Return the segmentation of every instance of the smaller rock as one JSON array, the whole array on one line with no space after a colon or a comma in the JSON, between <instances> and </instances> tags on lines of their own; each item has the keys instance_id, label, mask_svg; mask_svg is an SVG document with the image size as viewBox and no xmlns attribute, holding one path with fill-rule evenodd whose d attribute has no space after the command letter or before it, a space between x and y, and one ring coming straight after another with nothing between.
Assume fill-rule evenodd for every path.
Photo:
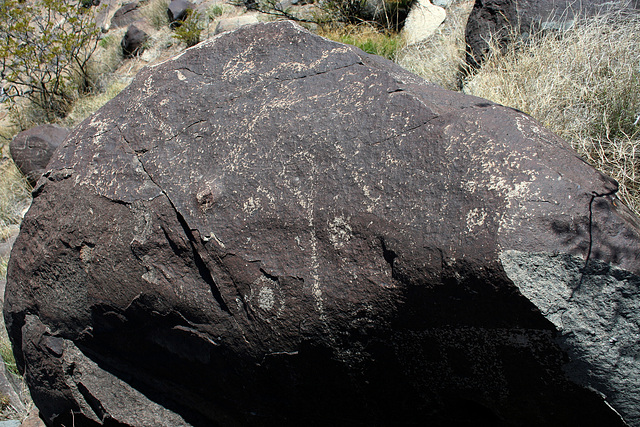
<instances>
[{"instance_id":1,"label":"smaller rock","mask_svg":"<svg viewBox=\"0 0 640 427\"><path fill-rule=\"evenodd\" d=\"M284 0L277 2L275 5L276 8L280 10L286 10L293 6L295 1L297 3L298 0Z\"/></svg>"},{"instance_id":2,"label":"smaller rock","mask_svg":"<svg viewBox=\"0 0 640 427\"><path fill-rule=\"evenodd\" d=\"M121 42L122 52L125 57L132 57L142 53L149 38L148 30L143 22L139 21L130 25L129 26Z\"/></svg>"},{"instance_id":3,"label":"smaller rock","mask_svg":"<svg viewBox=\"0 0 640 427\"><path fill-rule=\"evenodd\" d=\"M32 410L29 413L26 419L24 419L20 427L47 427L43 421L40 416L38 409L34 406Z\"/></svg>"},{"instance_id":4,"label":"smaller rock","mask_svg":"<svg viewBox=\"0 0 640 427\"><path fill-rule=\"evenodd\" d=\"M450 7L452 5L453 1L454 0L432 0L432 4L436 6L441 7L446 9Z\"/></svg>"},{"instance_id":5,"label":"smaller rock","mask_svg":"<svg viewBox=\"0 0 640 427\"><path fill-rule=\"evenodd\" d=\"M67 129L56 125L46 124L21 132L14 138L10 144L10 150L11 156L19 169L27 178L31 186L35 186L37 180L41 177L55 150L65 139L68 135L70 131Z\"/></svg>"},{"instance_id":6,"label":"smaller rock","mask_svg":"<svg viewBox=\"0 0 640 427\"><path fill-rule=\"evenodd\" d=\"M447 15L446 11L442 7L436 6L428 0L418 0L412 7L405 22L402 32L404 38L408 45L414 44L424 41L434 34L440 25L444 22Z\"/></svg>"},{"instance_id":7,"label":"smaller rock","mask_svg":"<svg viewBox=\"0 0 640 427\"><path fill-rule=\"evenodd\" d=\"M215 35L225 32L232 31L244 26L259 23L257 15L253 14L247 14L245 15L220 19L218 23L214 32Z\"/></svg>"},{"instance_id":8,"label":"smaller rock","mask_svg":"<svg viewBox=\"0 0 640 427\"><path fill-rule=\"evenodd\" d=\"M187 18L189 11L194 9L194 5L192 2L185 0L172 0L169 5L167 10L169 21L172 26L178 25Z\"/></svg>"},{"instance_id":9,"label":"smaller rock","mask_svg":"<svg viewBox=\"0 0 640 427\"><path fill-rule=\"evenodd\" d=\"M277 3L276 4L277 7L283 10L287 10L289 8L293 6L302 6L315 3L314 2L314 0L282 0Z\"/></svg>"},{"instance_id":10,"label":"smaller rock","mask_svg":"<svg viewBox=\"0 0 640 427\"><path fill-rule=\"evenodd\" d=\"M111 27L116 28L123 28L135 22L140 18L140 14L138 8L139 4L138 0L133 2L127 3L117 10L113 16L111 20Z\"/></svg>"}]
</instances>

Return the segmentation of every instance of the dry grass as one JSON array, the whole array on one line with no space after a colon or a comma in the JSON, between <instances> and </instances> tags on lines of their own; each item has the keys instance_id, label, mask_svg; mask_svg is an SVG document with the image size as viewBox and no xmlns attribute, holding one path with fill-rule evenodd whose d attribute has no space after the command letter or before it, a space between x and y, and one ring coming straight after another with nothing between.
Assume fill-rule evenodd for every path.
<instances>
[{"instance_id":1,"label":"dry grass","mask_svg":"<svg viewBox=\"0 0 640 427\"><path fill-rule=\"evenodd\" d=\"M460 90L462 76L461 72L465 64L465 51L466 47L465 36L465 29L468 17L474 2L455 2L447 11L447 17L436 33L424 42L407 46L398 52L397 61L399 65L431 82L438 84L449 90Z\"/></svg>"},{"instance_id":2,"label":"dry grass","mask_svg":"<svg viewBox=\"0 0 640 427\"><path fill-rule=\"evenodd\" d=\"M23 211L28 207L30 200L30 189L28 184L13 162L10 158L5 157L0 160L0 240L4 240L21 221Z\"/></svg>"},{"instance_id":3,"label":"dry grass","mask_svg":"<svg viewBox=\"0 0 640 427\"><path fill-rule=\"evenodd\" d=\"M0 420L17 420L24 421L33 407L33 403L30 396L28 387L25 380L18 371L10 340L9 339L3 321L0 333L0 354L4 363L7 373L7 377L11 377L16 388L16 393L22 402L22 406L19 405L13 406L8 396L4 395L0 395Z\"/></svg>"},{"instance_id":4,"label":"dry grass","mask_svg":"<svg viewBox=\"0 0 640 427\"><path fill-rule=\"evenodd\" d=\"M0 161L0 242L4 241L9 237L17 232L24 211L29 205L31 196L29 185L8 155L8 143L18 129L5 127L3 123L0 138L0 150L2 157ZM16 376L17 381L21 384L19 393L26 408L17 408L11 405L7 396L0 396L0 420L15 419L24 420L32 406L27 386L22 377L18 374L11 347L4 324L4 320L0 315L0 354L7 370ZM0 261L0 279L6 279L8 257L1 256Z\"/></svg>"},{"instance_id":5,"label":"dry grass","mask_svg":"<svg viewBox=\"0 0 640 427\"><path fill-rule=\"evenodd\" d=\"M539 34L526 42L516 40L506 52L494 48L482 68L467 84L465 92L516 108L529 114L571 143L585 159L602 171L618 180L620 184L619 196L636 214L640 214L640 94L640 14L613 12L608 14L588 19L578 19L573 27L560 33Z\"/></svg>"},{"instance_id":6,"label":"dry grass","mask_svg":"<svg viewBox=\"0 0 640 427\"><path fill-rule=\"evenodd\" d=\"M84 97L75 102L68 116L64 119L63 124L67 127L71 128L76 126L86 118L96 111L114 97L130 83L131 79L129 78L115 78L103 91L90 96Z\"/></svg>"},{"instance_id":7,"label":"dry grass","mask_svg":"<svg viewBox=\"0 0 640 427\"><path fill-rule=\"evenodd\" d=\"M167 11L170 0L150 0L142 9L141 7L141 12L148 22L157 30L169 26L168 16Z\"/></svg>"}]
</instances>

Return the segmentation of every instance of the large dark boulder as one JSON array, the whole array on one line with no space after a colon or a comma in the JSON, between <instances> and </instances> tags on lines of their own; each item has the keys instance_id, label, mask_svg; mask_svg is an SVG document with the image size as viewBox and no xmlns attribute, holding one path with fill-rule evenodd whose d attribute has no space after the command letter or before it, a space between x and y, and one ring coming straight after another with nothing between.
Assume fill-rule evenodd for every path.
<instances>
[{"instance_id":1,"label":"large dark boulder","mask_svg":"<svg viewBox=\"0 0 640 427\"><path fill-rule=\"evenodd\" d=\"M68 135L70 131L66 128L50 124L36 126L21 132L16 135L9 145L11 157L19 169L28 179L30 185L34 186L44 171L54 152Z\"/></svg>"},{"instance_id":2,"label":"large dark boulder","mask_svg":"<svg viewBox=\"0 0 640 427\"><path fill-rule=\"evenodd\" d=\"M640 425L639 301L640 237L637 220L616 198L616 183L584 163L565 143L521 112L434 86L379 57L313 35L288 21L244 27L200 44L172 60L142 70L128 88L74 130L40 182L9 261L5 316L18 361L40 412L50 425L220 426L559 425Z\"/></svg>"},{"instance_id":3,"label":"large dark boulder","mask_svg":"<svg viewBox=\"0 0 640 427\"><path fill-rule=\"evenodd\" d=\"M465 36L467 47L467 62L474 67L479 67L488 53L490 41L503 48L513 41L514 36L526 39L532 34L541 31L555 31L569 28L575 21L576 17L587 17L623 8L634 10L640 7L640 0L588 0L577 2L570 0L476 0L466 25Z\"/></svg>"}]
</instances>

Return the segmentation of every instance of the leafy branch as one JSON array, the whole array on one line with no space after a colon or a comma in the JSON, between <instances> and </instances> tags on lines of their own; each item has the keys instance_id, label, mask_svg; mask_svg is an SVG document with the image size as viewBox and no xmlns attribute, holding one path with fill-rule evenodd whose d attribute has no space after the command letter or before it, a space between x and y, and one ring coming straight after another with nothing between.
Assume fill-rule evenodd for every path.
<instances>
[{"instance_id":1,"label":"leafy branch","mask_svg":"<svg viewBox=\"0 0 640 427\"><path fill-rule=\"evenodd\" d=\"M86 93L92 86L89 70L89 60L98 47L99 32L89 8L82 7L81 1L62 2L51 0L37 0L28 3L17 0L5 0L0 3L0 73L4 93L13 93L20 97L25 97L45 113L45 118L50 121L56 117L64 117L68 110L73 99L79 94Z\"/></svg>"}]
</instances>

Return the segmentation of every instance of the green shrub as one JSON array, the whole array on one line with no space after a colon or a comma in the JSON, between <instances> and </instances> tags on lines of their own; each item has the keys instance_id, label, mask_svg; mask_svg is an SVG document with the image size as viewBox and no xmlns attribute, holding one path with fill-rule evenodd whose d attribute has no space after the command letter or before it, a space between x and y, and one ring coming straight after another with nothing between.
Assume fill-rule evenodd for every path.
<instances>
[{"instance_id":1,"label":"green shrub","mask_svg":"<svg viewBox=\"0 0 640 427\"><path fill-rule=\"evenodd\" d=\"M537 34L526 40L516 38L505 51L493 46L487 59L480 70L466 85L465 92L525 111L572 144L584 158L596 167L620 182L619 196L635 213L640 213L640 60L640 13L614 12L592 18L579 18L571 29L559 32Z\"/></svg>"},{"instance_id":2,"label":"green shrub","mask_svg":"<svg viewBox=\"0 0 640 427\"><path fill-rule=\"evenodd\" d=\"M179 41L185 43L187 47L193 46L200 42L201 34L203 30L201 22L201 16L200 12L192 10L187 10L187 16L183 22L174 29L173 37Z\"/></svg>"},{"instance_id":3,"label":"green shrub","mask_svg":"<svg viewBox=\"0 0 640 427\"><path fill-rule=\"evenodd\" d=\"M331 29L320 30L320 35L335 41L356 46L357 47L368 53L378 55L393 60L395 59L397 51L402 47L402 39L398 33L377 30L373 27L369 25L348 25L343 27L335 27Z\"/></svg>"},{"instance_id":4,"label":"green shrub","mask_svg":"<svg viewBox=\"0 0 640 427\"><path fill-rule=\"evenodd\" d=\"M50 0L35 0L31 2L23 2L15 0L6 0L0 3L0 69L3 80L8 83L5 91L20 97L25 97L43 111L45 120L49 121L65 116L74 98L90 89L92 84L89 68L89 60L97 48L99 31L90 12L77 1L61 2Z\"/></svg>"},{"instance_id":5,"label":"green shrub","mask_svg":"<svg viewBox=\"0 0 640 427\"><path fill-rule=\"evenodd\" d=\"M16 375L20 375L18 370L10 341L4 335L0 340L0 354L5 364L6 369L10 372Z\"/></svg>"},{"instance_id":6,"label":"green shrub","mask_svg":"<svg viewBox=\"0 0 640 427\"><path fill-rule=\"evenodd\" d=\"M215 4L213 5L207 9L207 16L210 20L214 20L224 14L226 10L225 6L220 4Z\"/></svg>"},{"instance_id":7,"label":"green shrub","mask_svg":"<svg viewBox=\"0 0 640 427\"><path fill-rule=\"evenodd\" d=\"M105 37L101 38L99 42L99 46L104 49L106 49L110 47L114 42L115 38L113 35L106 35Z\"/></svg>"}]
</instances>

